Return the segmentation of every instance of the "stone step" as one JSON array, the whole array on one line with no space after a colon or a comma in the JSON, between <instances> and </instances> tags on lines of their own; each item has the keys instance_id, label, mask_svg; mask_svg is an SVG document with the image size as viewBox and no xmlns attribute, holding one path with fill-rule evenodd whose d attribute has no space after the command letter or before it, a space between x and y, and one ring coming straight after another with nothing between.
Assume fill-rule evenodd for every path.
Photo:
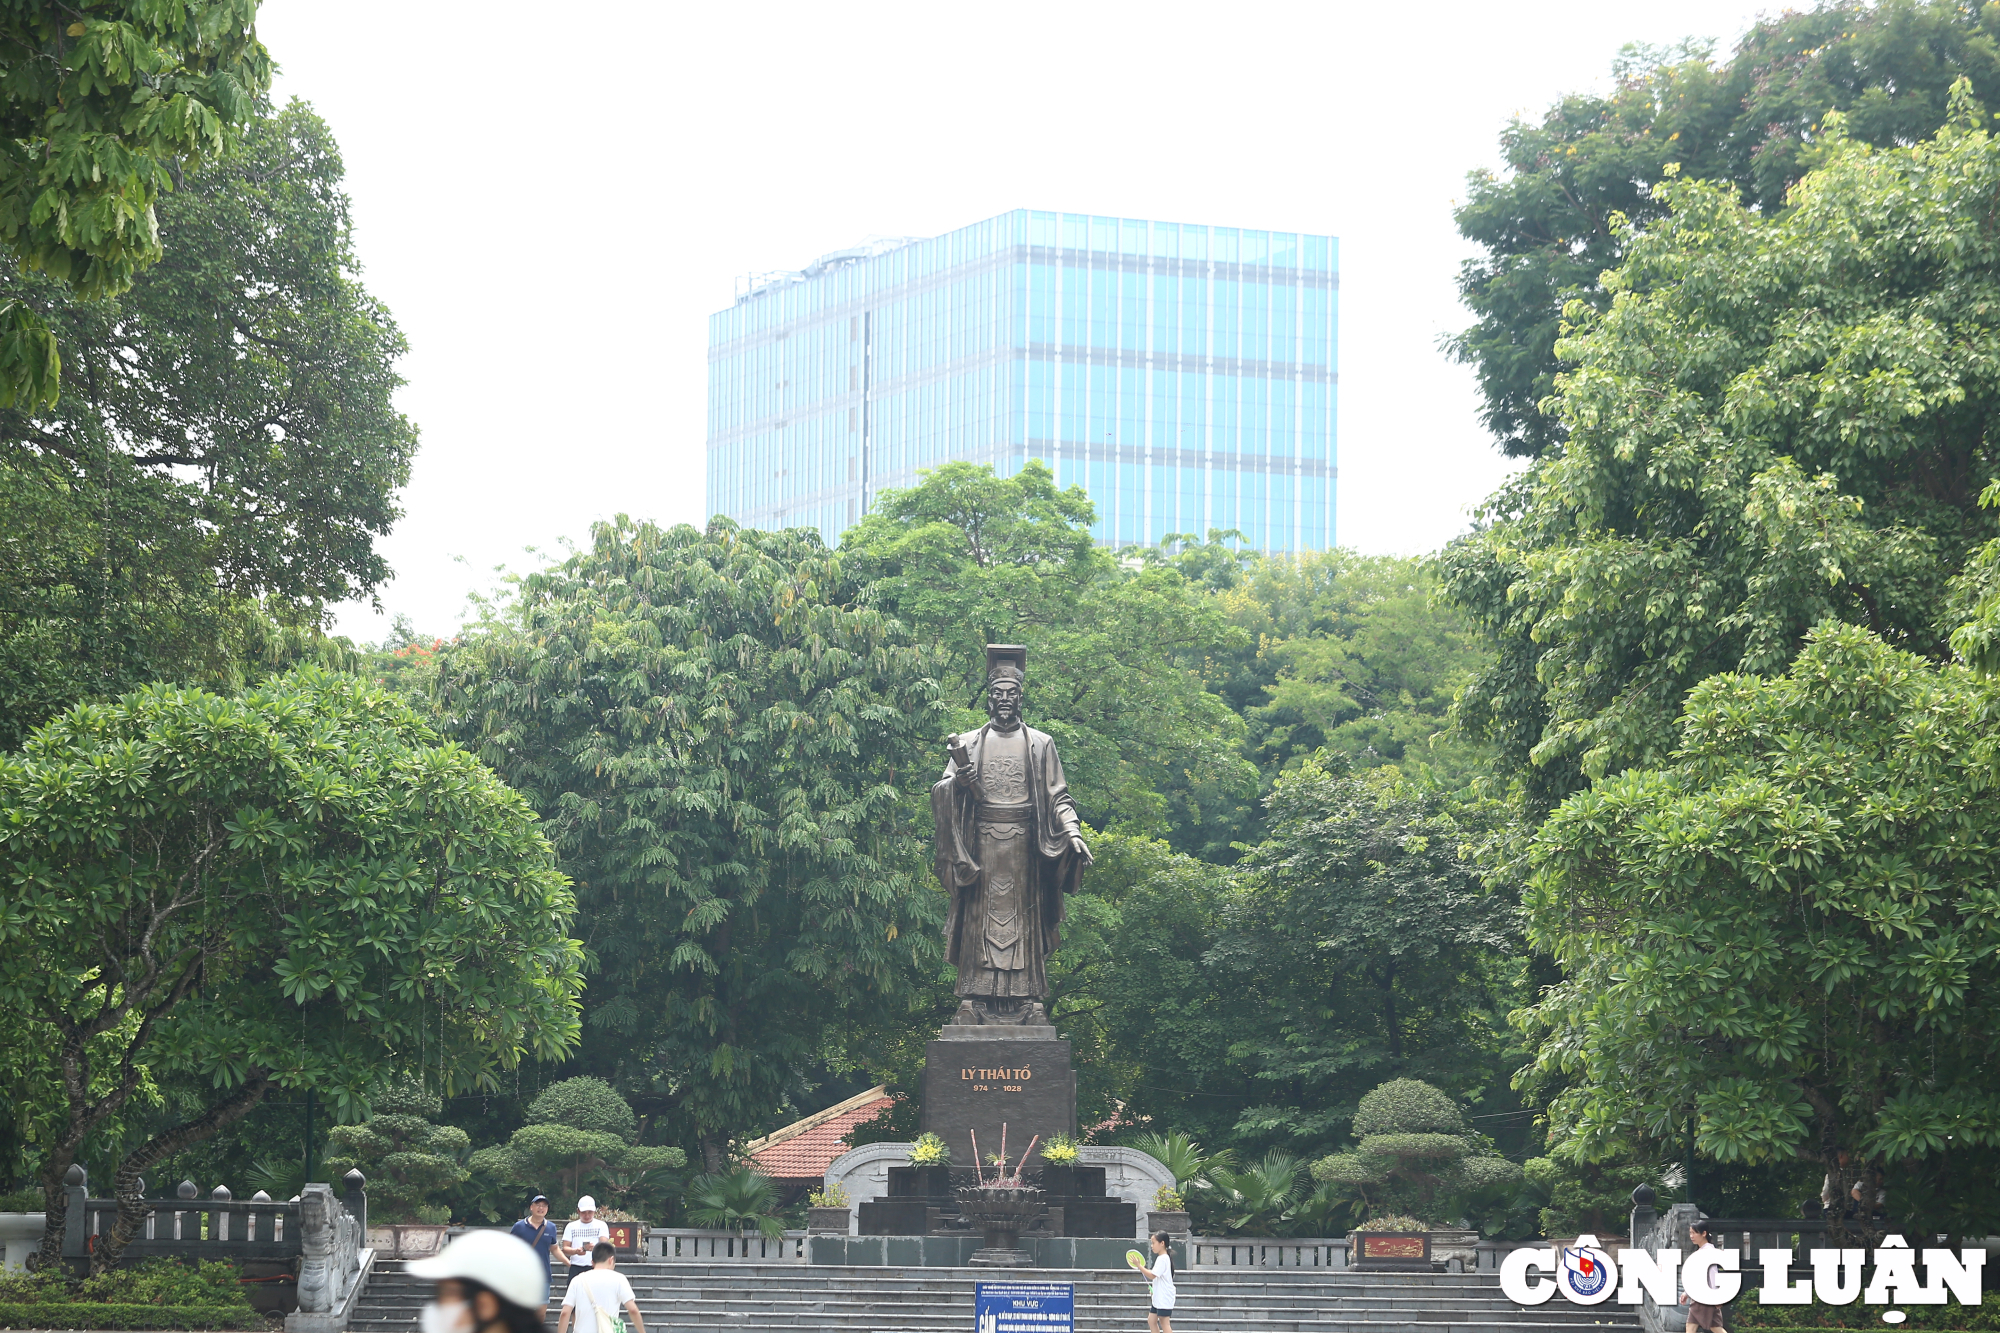
<instances>
[{"instance_id":1,"label":"stone step","mask_svg":"<svg viewBox=\"0 0 2000 1333\"><path fill-rule=\"evenodd\" d=\"M1144 1292L1137 1282L1118 1270L916 1268L730 1263L685 1264L637 1262L619 1265L633 1285L650 1333L724 1329L752 1333L963 1333L971 1322L973 1285L978 1281L1016 1279L1072 1282L1077 1287L1076 1333L1125 1333L1144 1312ZM1523 1310L1502 1297L1496 1274L1401 1274L1327 1270L1195 1270L1180 1273L1177 1327L1181 1333L1575 1333L1582 1327L1629 1330L1639 1327L1635 1312L1623 1306L1575 1307L1558 1302ZM379 1265L351 1326L352 1333L412 1333L432 1284L409 1276L398 1261ZM559 1276L552 1284L551 1326L567 1283Z\"/></svg>"}]
</instances>

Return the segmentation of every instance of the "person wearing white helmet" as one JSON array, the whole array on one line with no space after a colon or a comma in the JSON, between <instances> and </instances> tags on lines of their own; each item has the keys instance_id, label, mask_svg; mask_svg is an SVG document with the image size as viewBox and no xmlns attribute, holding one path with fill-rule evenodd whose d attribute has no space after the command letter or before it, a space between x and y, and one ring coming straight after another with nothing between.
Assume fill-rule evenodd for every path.
<instances>
[{"instance_id":1,"label":"person wearing white helmet","mask_svg":"<svg viewBox=\"0 0 2000 1333\"><path fill-rule=\"evenodd\" d=\"M437 1282L434 1299L421 1310L420 1333L542 1333L548 1293L548 1267L528 1244L505 1232L481 1230L463 1234L436 1257L409 1263L407 1270L411 1275Z\"/></svg>"},{"instance_id":2,"label":"person wearing white helmet","mask_svg":"<svg viewBox=\"0 0 2000 1333\"><path fill-rule=\"evenodd\" d=\"M593 1196L585 1195L577 1200L578 1219L567 1223L563 1233L561 1247L570 1264L569 1275L574 1278L589 1271L592 1265L591 1253L597 1242L610 1239L609 1225L596 1218L596 1205Z\"/></svg>"}]
</instances>

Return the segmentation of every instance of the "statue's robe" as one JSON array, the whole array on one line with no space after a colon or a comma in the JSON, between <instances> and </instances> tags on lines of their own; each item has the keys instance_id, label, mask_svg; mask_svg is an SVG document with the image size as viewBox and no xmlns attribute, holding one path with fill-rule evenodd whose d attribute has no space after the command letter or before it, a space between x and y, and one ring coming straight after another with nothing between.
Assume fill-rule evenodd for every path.
<instances>
[{"instance_id":1,"label":"statue's robe","mask_svg":"<svg viewBox=\"0 0 2000 1333\"><path fill-rule=\"evenodd\" d=\"M1023 725L1013 737L1026 736L1025 772L1017 772L1010 760L1019 757L1019 742L987 725L965 740L978 779L976 791L956 782L957 761L948 762L943 779L931 789L937 836L934 871L952 897L946 929L947 957L958 969L956 993L962 997L1047 997L1046 959L1059 945L1059 931L1066 914L1065 896L1076 891L1083 865L1070 840L1079 830L1079 820L1054 743L1047 734Z\"/></svg>"}]
</instances>

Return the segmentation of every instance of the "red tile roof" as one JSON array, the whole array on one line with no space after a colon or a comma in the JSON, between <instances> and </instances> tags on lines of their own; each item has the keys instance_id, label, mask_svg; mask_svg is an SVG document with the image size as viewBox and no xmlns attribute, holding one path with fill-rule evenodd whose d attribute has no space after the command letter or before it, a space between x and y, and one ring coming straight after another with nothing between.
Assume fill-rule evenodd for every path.
<instances>
[{"instance_id":1,"label":"red tile roof","mask_svg":"<svg viewBox=\"0 0 2000 1333\"><path fill-rule=\"evenodd\" d=\"M849 1150L844 1138L855 1126L873 1118L894 1101L881 1085L745 1145L745 1155L761 1172L778 1179L820 1179L836 1157Z\"/></svg>"}]
</instances>

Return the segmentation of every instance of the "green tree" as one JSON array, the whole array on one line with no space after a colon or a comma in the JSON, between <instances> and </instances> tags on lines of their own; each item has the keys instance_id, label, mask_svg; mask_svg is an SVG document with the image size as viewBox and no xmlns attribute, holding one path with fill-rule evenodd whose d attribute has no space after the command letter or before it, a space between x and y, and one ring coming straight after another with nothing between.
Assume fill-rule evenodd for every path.
<instances>
[{"instance_id":1,"label":"green tree","mask_svg":"<svg viewBox=\"0 0 2000 1333\"><path fill-rule=\"evenodd\" d=\"M1031 460L1019 473L1000 479L989 466L954 461L926 474L916 487L884 493L871 513L842 537L842 549L857 577L874 580L881 605L946 650L944 725L958 731L982 722L986 643L1013 642L1029 646L1025 712L1031 724L1055 737L1080 811L1092 826L1156 834L1165 830L1168 804L1161 790L1177 780L1249 796L1255 779L1238 752L1241 724L1223 702L1205 689L1199 670L1207 654L1244 637L1224 620L1214 599L1169 564L1133 560L1131 569L1091 543L1092 504L1079 488L1060 491L1046 465Z\"/></svg>"},{"instance_id":2,"label":"green tree","mask_svg":"<svg viewBox=\"0 0 2000 1333\"><path fill-rule=\"evenodd\" d=\"M1959 121L1932 140L1879 152L1846 137L1841 117L1827 118L1822 165L1794 187L1789 210L1776 218L1746 207L1729 186L1677 181L1656 192L1669 213L1630 238L1623 267L1605 276L1615 301L1602 314L1577 308L1558 405L1570 439L1494 499L1482 528L1448 547L1442 558L1446 594L1495 642L1498 656L1470 683L1460 704L1465 724L1495 741L1500 772L1522 780L1530 813L1538 816L1587 781L1666 760L1686 691L1715 672L1781 673L1811 626L1829 617L1866 626L1898 645L1941 659L1959 612L1946 590L1996 525L1977 503L1982 480L1997 471L1988 426L2000 404L2000 286L1988 216L2000 201L2000 149L1978 125L1986 119L1961 83L1955 96Z\"/></svg>"},{"instance_id":3,"label":"green tree","mask_svg":"<svg viewBox=\"0 0 2000 1333\"><path fill-rule=\"evenodd\" d=\"M517 1130L503 1147L482 1149L472 1155L469 1167L525 1189L554 1191L552 1212L563 1216L573 1209L577 1197L596 1181L615 1181L619 1198L635 1203L660 1205L672 1173L686 1166L687 1157L680 1148L637 1145L637 1118L630 1104L602 1079L583 1075L550 1085L528 1106L528 1123Z\"/></svg>"},{"instance_id":4,"label":"green tree","mask_svg":"<svg viewBox=\"0 0 2000 1333\"><path fill-rule=\"evenodd\" d=\"M80 705L42 727L18 755L0 755L0 991L12 1015L53 1033L39 1077L63 1103L61 1119L39 1143L49 1219L41 1260L55 1263L64 1219L62 1177L88 1138L122 1114L153 1072L198 1076L211 1088L206 1106L122 1155L115 1186L125 1208L93 1259L108 1267L138 1224L137 1177L155 1162L239 1119L275 1087L313 1090L336 1117L359 1120L393 1074L423 1067L446 1089L492 1086L492 1070L565 1054L576 1043L581 951L565 934L574 901L527 804L464 751L442 743L406 706L369 683L308 668L233 698L156 685L107 704Z\"/></svg>"},{"instance_id":5,"label":"green tree","mask_svg":"<svg viewBox=\"0 0 2000 1333\"><path fill-rule=\"evenodd\" d=\"M1460 233L1484 252L1463 265L1459 289L1478 321L1454 340L1455 354L1475 368L1486 403L1484 417L1506 453L1533 458L1553 451L1574 427L1566 418L1541 411L1570 355L1557 348L1566 302L1581 299L1602 312L1614 297L1598 275L1623 263L1630 234L1618 226L1621 218L1642 229L1669 216L1669 200L1655 188L1674 163L1686 177L1736 186L1747 204L1772 217L1788 206L1788 192L1827 147L1823 118L1830 109L1843 111L1848 136L1883 148L1927 138L1946 122L1948 89L1956 77L1969 77L1978 98L2000 104L2000 10L1948 0L1831 0L1807 11L1790 11L1756 22L1728 61L1715 62L1704 44L1626 48L1612 67L1616 86L1609 94L1565 96L1536 121L1516 118L1500 136L1505 172L1475 171L1456 217Z\"/></svg>"},{"instance_id":6,"label":"green tree","mask_svg":"<svg viewBox=\"0 0 2000 1333\"><path fill-rule=\"evenodd\" d=\"M1251 644L1212 659L1227 672L1218 683L1222 694L1249 722L1251 749L1268 782L1322 747L1347 756L1358 770L1392 763L1411 775L1428 772L1445 788L1457 787L1485 760L1484 748L1450 732L1449 710L1459 692L1488 657L1463 611L1438 603L1436 574L1424 560L1334 551L1258 560L1232 587L1217 593L1230 620L1245 631Z\"/></svg>"},{"instance_id":7,"label":"green tree","mask_svg":"<svg viewBox=\"0 0 2000 1333\"><path fill-rule=\"evenodd\" d=\"M162 252L153 205L177 181L180 169L222 152L228 127L245 119L270 82L270 60L253 30L258 0L85 0L81 3L23 0L0 9L0 239L22 268L47 274L85 301L118 296ZM11 293L0 301L0 403L10 406L55 402L62 369L57 341L35 304Z\"/></svg>"},{"instance_id":8,"label":"green tree","mask_svg":"<svg viewBox=\"0 0 2000 1333\"><path fill-rule=\"evenodd\" d=\"M366 1176L370 1218L390 1222L446 1222L451 1210L437 1201L469 1176L461 1161L471 1143L464 1130L431 1122L443 1109L442 1097L424 1087L420 1076L405 1075L372 1104L374 1113L366 1122L334 1126L327 1135L333 1151L323 1163L328 1179L340 1179L348 1170L359 1169Z\"/></svg>"},{"instance_id":9,"label":"green tree","mask_svg":"<svg viewBox=\"0 0 2000 1333\"><path fill-rule=\"evenodd\" d=\"M1351 1191L1372 1218L1389 1215L1412 1216L1427 1223L1449 1224L1461 1217L1467 1197L1493 1190L1509 1190L1521 1181L1522 1169L1499 1155L1467 1126L1459 1104L1442 1090L1416 1079L1394 1079L1379 1085L1361 1098L1351 1126L1359 1145L1354 1150L1331 1155L1311 1165L1312 1178Z\"/></svg>"},{"instance_id":10,"label":"green tree","mask_svg":"<svg viewBox=\"0 0 2000 1333\"><path fill-rule=\"evenodd\" d=\"M763 534L717 520L705 531L620 520L596 527L590 548L521 584L516 620L467 637L440 656L440 702L458 734L541 810L585 910L598 971L590 991L583 1062L652 1115L664 1116L719 1169L727 1142L775 1113L842 1032L875 1016L902 1015L904 993L937 967L943 896L927 881L928 813L916 804L932 779L924 754L942 734L932 656L900 623L869 606L845 561L805 530Z\"/></svg>"},{"instance_id":11,"label":"green tree","mask_svg":"<svg viewBox=\"0 0 2000 1333\"><path fill-rule=\"evenodd\" d=\"M1972 1232L2000 1221L2000 1118L1996 1118L1992 1071L2000 1065L2000 889L1994 889L2000 808L1991 780L1997 696L1990 680L1889 647L1865 630L1827 622L1782 676L1717 675L1690 695L1680 748L1666 766L1629 772L1569 798L1535 835L1528 909L1533 941L1564 965L1567 978L1519 1017L1539 1045L1537 1064L1570 1080L1549 1107L1557 1155L1582 1162L1620 1154L1668 1156L1691 1129L1700 1155L1722 1163L1809 1160L1848 1188L1864 1168L1886 1171L1895 1216L1918 1204L1939 1229Z\"/></svg>"},{"instance_id":12,"label":"green tree","mask_svg":"<svg viewBox=\"0 0 2000 1333\"><path fill-rule=\"evenodd\" d=\"M1502 1013L1514 982L1503 960L1518 947L1511 902L1486 890L1460 850L1468 835L1433 796L1416 790L1389 768L1353 773L1339 756L1318 756L1280 778L1270 800L1271 835L1243 860L1243 887L1228 903L1217 940L1205 957L1220 989L1243 997L1231 1051L1273 1100L1242 1111L1239 1127L1258 1125L1303 1147L1326 1142L1354 1115L1361 1093L1387 1074L1424 1076L1471 1096L1493 1083L1504 1046Z\"/></svg>"},{"instance_id":13,"label":"green tree","mask_svg":"<svg viewBox=\"0 0 2000 1333\"><path fill-rule=\"evenodd\" d=\"M108 697L156 678L233 688L278 660L318 651L317 631L324 606L372 592L389 573L372 544L400 515L393 496L406 481L417 433L392 403L404 341L387 311L359 284L340 155L323 121L296 102L279 113L255 115L240 135L159 203L169 253L120 296L82 300L45 273L0 275L0 293L41 309L69 351L69 390L57 405L0 410L0 747L15 747L34 725L79 698Z\"/></svg>"}]
</instances>

